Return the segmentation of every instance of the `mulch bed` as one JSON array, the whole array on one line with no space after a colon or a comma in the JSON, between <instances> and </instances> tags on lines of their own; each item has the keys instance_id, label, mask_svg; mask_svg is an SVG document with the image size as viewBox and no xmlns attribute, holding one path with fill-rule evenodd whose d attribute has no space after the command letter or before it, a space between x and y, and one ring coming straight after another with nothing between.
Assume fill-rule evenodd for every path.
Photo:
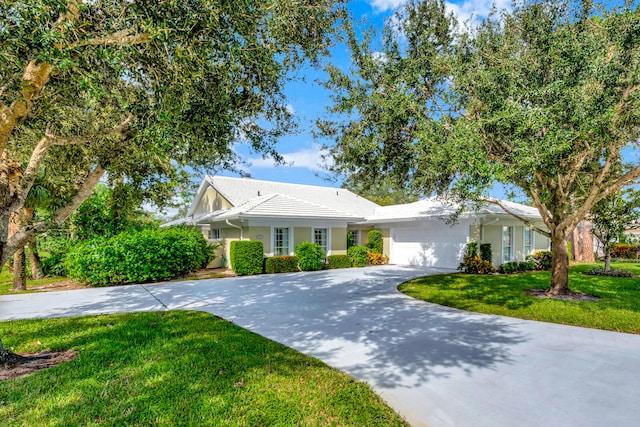
<instances>
[{"instance_id":1,"label":"mulch bed","mask_svg":"<svg viewBox=\"0 0 640 427\"><path fill-rule=\"evenodd\" d=\"M0 381L13 379L31 374L72 360L77 356L78 352L74 350L69 350L61 352L43 352L31 354L10 354L8 363L4 365L0 365Z\"/></svg>"},{"instance_id":2,"label":"mulch bed","mask_svg":"<svg viewBox=\"0 0 640 427\"><path fill-rule=\"evenodd\" d=\"M543 298L560 300L573 301L599 301L601 298L580 292L575 291L571 291L569 295L546 295L546 289L532 289L524 291L525 294L539 298Z\"/></svg>"}]
</instances>

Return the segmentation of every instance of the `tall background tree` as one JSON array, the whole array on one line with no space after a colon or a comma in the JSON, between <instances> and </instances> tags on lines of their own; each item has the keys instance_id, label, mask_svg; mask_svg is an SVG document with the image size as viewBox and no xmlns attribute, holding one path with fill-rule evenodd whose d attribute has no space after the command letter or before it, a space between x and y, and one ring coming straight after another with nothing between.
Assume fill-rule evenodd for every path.
<instances>
[{"instance_id":1,"label":"tall background tree","mask_svg":"<svg viewBox=\"0 0 640 427\"><path fill-rule=\"evenodd\" d=\"M353 34L350 40L354 67L349 73L331 67L328 86L336 92L332 112L341 118L318 122L322 134L335 138L333 170L355 179L374 176L393 176L397 182L405 182L420 194L441 193L463 201L495 202L512 215L500 202L487 196L495 182L514 185L535 204L549 230L538 230L551 238L554 257L549 295L569 294L566 238L598 201L640 179L640 165L624 163L623 150L638 153L640 133L640 12L634 1L615 9L601 3L596 10L592 2L538 1L515 1L510 10L495 11L474 28L461 31L452 16L447 15L444 1L427 0L407 2L386 28L378 50L369 38L360 43Z\"/></svg>"},{"instance_id":2,"label":"tall background tree","mask_svg":"<svg viewBox=\"0 0 640 427\"><path fill-rule=\"evenodd\" d=\"M4 0L0 4L0 267L31 240L36 232L63 223L88 196L105 174L111 182L123 182L160 206L173 197L175 185L187 179L186 167L211 171L234 168L240 161L232 146L241 137L255 152L280 160L275 144L280 135L295 130L295 122L286 107L283 87L295 68L308 61L315 63L328 50L337 22L343 15L341 0L320 0L312 2L285 2L277 0L194 0L190 1L144 0ZM22 221L25 202L40 171L46 170L46 180L60 188L59 204L46 221ZM18 226L9 238L10 219ZM5 354L0 341L0 356Z\"/></svg>"},{"instance_id":3,"label":"tall background tree","mask_svg":"<svg viewBox=\"0 0 640 427\"><path fill-rule=\"evenodd\" d=\"M636 226L640 221L640 190L628 189L625 191L614 193L596 203L591 212L589 219L593 224L591 232L599 241L602 245L604 255L605 271L611 271L611 250L615 242L619 240L624 231Z\"/></svg>"}]
</instances>

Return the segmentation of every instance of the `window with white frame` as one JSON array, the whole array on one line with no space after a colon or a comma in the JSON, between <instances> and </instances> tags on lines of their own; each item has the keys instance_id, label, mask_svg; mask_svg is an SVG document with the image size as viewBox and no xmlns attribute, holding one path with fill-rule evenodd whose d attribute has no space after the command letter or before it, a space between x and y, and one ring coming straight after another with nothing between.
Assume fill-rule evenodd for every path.
<instances>
[{"instance_id":1,"label":"window with white frame","mask_svg":"<svg viewBox=\"0 0 640 427\"><path fill-rule=\"evenodd\" d=\"M508 262L513 261L514 257L513 256L513 231L514 227L510 226L502 226L502 243L503 253L502 262L504 263Z\"/></svg>"},{"instance_id":2,"label":"window with white frame","mask_svg":"<svg viewBox=\"0 0 640 427\"><path fill-rule=\"evenodd\" d=\"M534 233L533 229L526 227L524 228L523 245L523 251L525 256L533 253L534 245Z\"/></svg>"},{"instance_id":3,"label":"window with white frame","mask_svg":"<svg viewBox=\"0 0 640 427\"><path fill-rule=\"evenodd\" d=\"M285 256L290 254L290 229L285 227L273 227L273 252L274 256Z\"/></svg>"},{"instance_id":4,"label":"window with white frame","mask_svg":"<svg viewBox=\"0 0 640 427\"><path fill-rule=\"evenodd\" d=\"M209 231L208 238L211 240L217 240L221 238L220 235L220 229L216 228L212 229L209 229Z\"/></svg>"},{"instance_id":5,"label":"window with white frame","mask_svg":"<svg viewBox=\"0 0 640 427\"><path fill-rule=\"evenodd\" d=\"M359 245L359 236L360 230L350 230L346 232L348 233L347 240L347 247L353 246L355 245Z\"/></svg>"},{"instance_id":6,"label":"window with white frame","mask_svg":"<svg viewBox=\"0 0 640 427\"><path fill-rule=\"evenodd\" d=\"M313 228L313 242L319 244L322 248L326 255L328 253L329 246L328 237L328 228Z\"/></svg>"}]
</instances>

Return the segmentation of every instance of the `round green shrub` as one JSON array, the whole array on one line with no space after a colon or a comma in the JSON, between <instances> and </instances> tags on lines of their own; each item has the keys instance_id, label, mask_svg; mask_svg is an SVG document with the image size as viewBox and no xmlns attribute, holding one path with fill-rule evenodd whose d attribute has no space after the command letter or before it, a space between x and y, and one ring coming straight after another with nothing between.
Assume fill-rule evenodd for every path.
<instances>
[{"instance_id":1,"label":"round green shrub","mask_svg":"<svg viewBox=\"0 0 640 427\"><path fill-rule=\"evenodd\" d=\"M262 242L258 240L245 240L241 241L232 241L230 247L230 259L232 268L235 274L240 275L251 275L260 274L263 272L264 260L264 247Z\"/></svg>"},{"instance_id":2,"label":"round green shrub","mask_svg":"<svg viewBox=\"0 0 640 427\"><path fill-rule=\"evenodd\" d=\"M314 271L322 269L325 264L325 252L319 244L310 242L303 242L296 247L295 252L298 259L300 269L303 271Z\"/></svg>"},{"instance_id":3,"label":"round green shrub","mask_svg":"<svg viewBox=\"0 0 640 427\"><path fill-rule=\"evenodd\" d=\"M351 260L352 266L357 267L363 267L367 265L368 259L368 255L369 249L363 246L353 246L348 249L348 255Z\"/></svg>"},{"instance_id":4,"label":"round green shrub","mask_svg":"<svg viewBox=\"0 0 640 427\"><path fill-rule=\"evenodd\" d=\"M202 234L193 228L181 227L170 227L159 229L148 229L140 231L127 231L110 238L99 238L83 241L70 250L66 257L65 264L70 277L94 285L103 286L114 284L168 280L182 276L192 271L205 267L213 257L214 248L208 245Z\"/></svg>"}]
</instances>

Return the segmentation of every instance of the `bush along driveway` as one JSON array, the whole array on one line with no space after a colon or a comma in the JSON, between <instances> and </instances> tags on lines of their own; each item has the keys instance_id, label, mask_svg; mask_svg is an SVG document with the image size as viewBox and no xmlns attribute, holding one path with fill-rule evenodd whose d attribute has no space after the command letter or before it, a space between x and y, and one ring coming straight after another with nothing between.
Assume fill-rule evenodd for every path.
<instances>
[{"instance_id":1,"label":"bush along driveway","mask_svg":"<svg viewBox=\"0 0 640 427\"><path fill-rule=\"evenodd\" d=\"M433 269L383 266L368 268L242 277L114 288L81 290L60 294L60 304L53 304L54 293L0 297L0 318L62 316L80 313L180 309L195 309L213 313L264 336L311 355L368 383L387 402L414 426L512 426L569 425L598 426L602 425L635 426L639 418L640 384L640 336L459 311L411 298L396 291L399 284L413 278L441 272Z\"/></svg>"}]
</instances>

